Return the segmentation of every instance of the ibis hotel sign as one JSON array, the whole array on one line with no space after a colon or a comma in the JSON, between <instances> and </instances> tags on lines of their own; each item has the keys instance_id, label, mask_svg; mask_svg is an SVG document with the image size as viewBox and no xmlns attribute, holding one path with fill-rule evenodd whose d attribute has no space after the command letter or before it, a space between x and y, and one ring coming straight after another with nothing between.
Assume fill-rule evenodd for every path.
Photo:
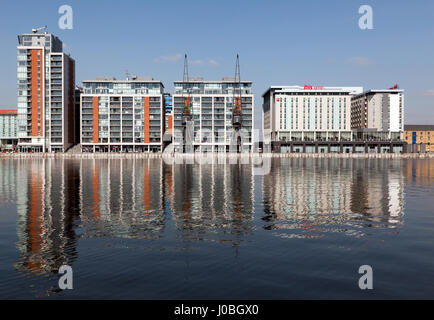
<instances>
[{"instance_id":1,"label":"ibis hotel sign","mask_svg":"<svg viewBox=\"0 0 434 320\"><path fill-rule=\"evenodd\" d=\"M304 85L304 90L324 90L324 87L322 86L318 86Z\"/></svg>"}]
</instances>

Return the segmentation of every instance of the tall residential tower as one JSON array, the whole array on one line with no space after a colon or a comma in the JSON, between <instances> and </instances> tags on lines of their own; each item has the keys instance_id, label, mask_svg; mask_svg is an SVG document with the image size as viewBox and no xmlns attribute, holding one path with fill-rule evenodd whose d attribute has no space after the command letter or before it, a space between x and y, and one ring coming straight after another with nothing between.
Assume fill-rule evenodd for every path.
<instances>
[{"instance_id":1,"label":"tall residential tower","mask_svg":"<svg viewBox=\"0 0 434 320\"><path fill-rule=\"evenodd\" d=\"M74 132L74 108L75 70L75 61L67 54L63 53L61 40L52 34L44 33L38 33L38 29L34 29L33 33L18 35L17 58L17 73L18 97L17 101L18 117L18 146L21 151L46 152L64 152L75 143Z\"/></svg>"}]
</instances>

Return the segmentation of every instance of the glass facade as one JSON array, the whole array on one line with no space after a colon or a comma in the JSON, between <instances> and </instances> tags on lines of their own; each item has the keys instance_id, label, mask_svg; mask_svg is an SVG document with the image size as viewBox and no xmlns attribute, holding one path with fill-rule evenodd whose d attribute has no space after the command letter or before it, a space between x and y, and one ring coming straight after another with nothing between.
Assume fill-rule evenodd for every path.
<instances>
[{"instance_id":1,"label":"glass facade","mask_svg":"<svg viewBox=\"0 0 434 320\"><path fill-rule=\"evenodd\" d=\"M17 58L17 95L18 129L19 146L22 151L29 150L44 151L64 151L72 142L68 135L69 131L66 127L70 125L65 110L72 107L69 102L71 95L75 94L69 90L74 87L75 79L74 64L69 64L73 60L62 52L63 44L57 37L47 34L33 33L18 36Z\"/></svg>"},{"instance_id":2,"label":"glass facade","mask_svg":"<svg viewBox=\"0 0 434 320\"><path fill-rule=\"evenodd\" d=\"M345 92L323 92L319 93L299 92L289 92L287 93L279 93L274 96L275 102L274 102L278 112L278 133L276 138L281 141L334 141L351 138L351 127L349 115L351 107L351 96Z\"/></svg>"},{"instance_id":3,"label":"glass facade","mask_svg":"<svg viewBox=\"0 0 434 320\"><path fill-rule=\"evenodd\" d=\"M161 94L163 91L163 85L159 82L152 83L148 82L132 81L121 81L111 82L103 81L101 82L95 81L90 82L86 81L87 82L83 82L83 90L84 94L104 94L127 95L131 95L135 94L140 95L150 95Z\"/></svg>"},{"instance_id":4,"label":"glass facade","mask_svg":"<svg viewBox=\"0 0 434 320\"><path fill-rule=\"evenodd\" d=\"M216 81L216 82L208 81L210 82L204 82L192 81L188 82L176 81L174 84L175 90L175 94L187 94L188 92L192 94L224 94L231 95L238 94L241 90L241 94L245 94L248 95L252 94L252 82L241 82L240 84L233 82Z\"/></svg>"},{"instance_id":5,"label":"glass facade","mask_svg":"<svg viewBox=\"0 0 434 320\"><path fill-rule=\"evenodd\" d=\"M192 99L191 106L191 116L193 123L193 128L194 134L193 139L194 151L209 152L216 151L223 152L228 151L233 133L232 128L232 119L234 100L237 92L241 91L242 117L242 130L247 134L243 143L248 150L252 151L253 113L254 98L251 89L253 84L249 81L241 82L240 89L238 89L238 83L221 81L187 82L178 82L174 82L175 90L173 101L174 129L178 134L183 132L182 115L184 111L185 101L185 97L189 91ZM175 151L180 151L180 147L175 147Z\"/></svg>"},{"instance_id":6,"label":"glass facade","mask_svg":"<svg viewBox=\"0 0 434 320\"><path fill-rule=\"evenodd\" d=\"M117 152L162 151L162 139L164 124L164 116L163 85L157 81L152 82L122 81L96 81L84 81L84 91L81 97L81 135L82 151L87 152ZM98 132L93 131L98 127Z\"/></svg>"},{"instance_id":7,"label":"glass facade","mask_svg":"<svg viewBox=\"0 0 434 320\"><path fill-rule=\"evenodd\" d=\"M0 139L11 138L12 138L16 139L18 135L17 134L17 115L16 111L8 111L0 110Z\"/></svg>"}]
</instances>

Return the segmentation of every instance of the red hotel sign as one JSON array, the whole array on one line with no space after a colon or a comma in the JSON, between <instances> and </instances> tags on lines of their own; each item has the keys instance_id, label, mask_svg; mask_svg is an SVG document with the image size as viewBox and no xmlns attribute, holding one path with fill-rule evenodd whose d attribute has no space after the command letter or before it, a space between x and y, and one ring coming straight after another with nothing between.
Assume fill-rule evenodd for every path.
<instances>
[{"instance_id":1,"label":"red hotel sign","mask_svg":"<svg viewBox=\"0 0 434 320\"><path fill-rule=\"evenodd\" d=\"M17 110L0 110L0 115L17 115Z\"/></svg>"},{"instance_id":2,"label":"red hotel sign","mask_svg":"<svg viewBox=\"0 0 434 320\"><path fill-rule=\"evenodd\" d=\"M318 86L304 85L304 90L322 90L325 88L322 86Z\"/></svg>"}]
</instances>

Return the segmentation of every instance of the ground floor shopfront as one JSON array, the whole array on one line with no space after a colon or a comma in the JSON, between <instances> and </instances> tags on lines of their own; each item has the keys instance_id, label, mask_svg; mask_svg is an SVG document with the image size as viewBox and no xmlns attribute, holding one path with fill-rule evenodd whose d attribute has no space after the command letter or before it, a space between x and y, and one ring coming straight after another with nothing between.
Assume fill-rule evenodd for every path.
<instances>
[{"instance_id":1,"label":"ground floor shopfront","mask_svg":"<svg viewBox=\"0 0 434 320\"><path fill-rule=\"evenodd\" d=\"M272 152L277 153L407 153L407 143L395 141L374 141L376 142L368 141L324 141L279 141L277 142L272 142Z\"/></svg>"},{"instance_id":2,"label":"ground floor shopfront","mask_svg":"<svg viewBox=\"0 0 434 320\"><path fill-rule=\"evenodd\" d=\"M92 144L88 145L84 144L81 146L82 152L101 152L105 153L118 152L123 152L127 153L132 152L161 152L162 150L161 145L116 145Z\"/></svg>"}]
</instances>

